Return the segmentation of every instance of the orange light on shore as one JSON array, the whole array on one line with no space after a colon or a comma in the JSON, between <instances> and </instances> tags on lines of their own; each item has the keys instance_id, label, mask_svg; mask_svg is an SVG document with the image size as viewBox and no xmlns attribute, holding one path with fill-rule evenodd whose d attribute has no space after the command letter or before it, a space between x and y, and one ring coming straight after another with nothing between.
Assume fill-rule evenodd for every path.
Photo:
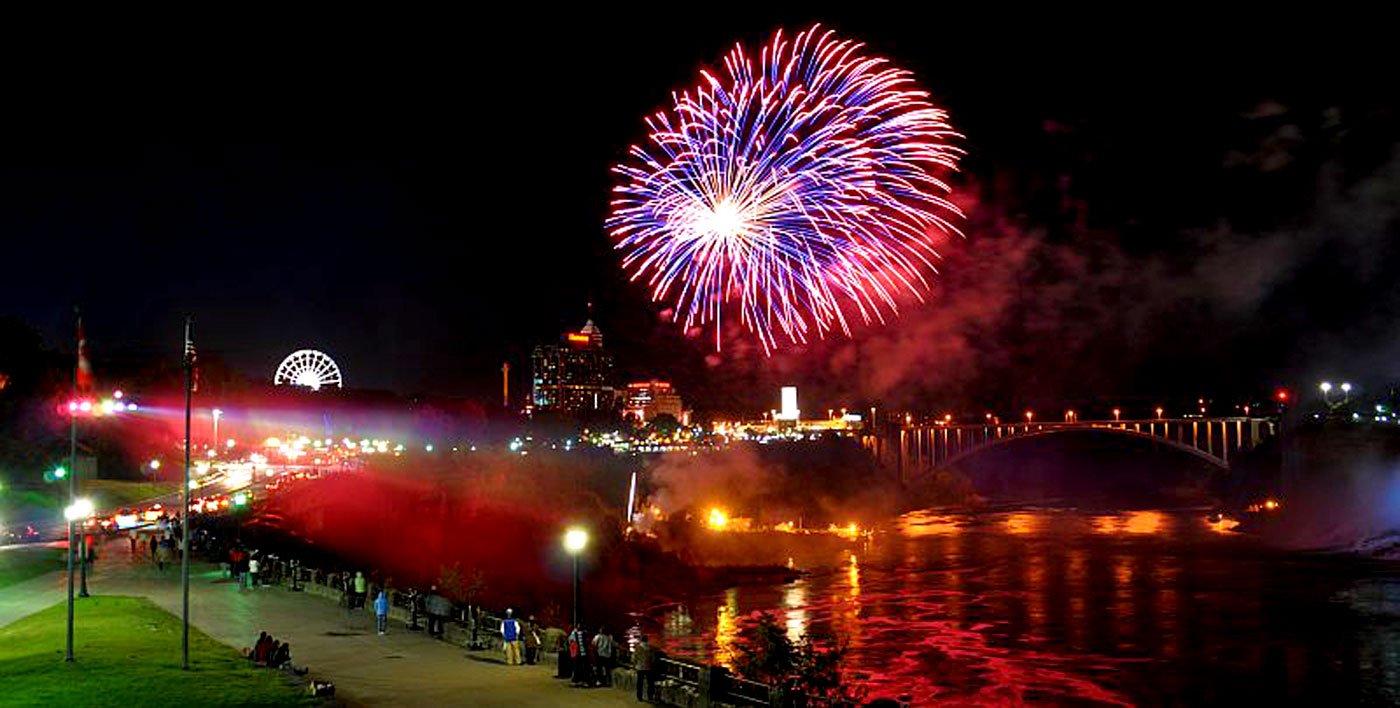
<instances>
[{"instance_id":1,"label":"orange light on shore","mask_svg":"<svg viewBox=\"0 0 1400 708\"><path fill-rule=\"evenodd\" d=\"M712 530L725 530L729 524L729 518L726 512L718 508L712 508L709 512L706 523Z\"/></svg>"}]
</instances>

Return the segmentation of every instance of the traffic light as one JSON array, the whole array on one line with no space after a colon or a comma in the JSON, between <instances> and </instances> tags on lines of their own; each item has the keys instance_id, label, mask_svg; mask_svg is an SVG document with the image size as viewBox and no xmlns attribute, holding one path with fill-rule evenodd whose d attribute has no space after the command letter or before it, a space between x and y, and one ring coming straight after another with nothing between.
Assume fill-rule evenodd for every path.
<instances>
[{"instance_id":1,"label":"traffic light","mask_svg":"<svg viewBox=\"0 0 1400 708\"><path fill-rule=\"evenodd\" d=\"M55 479L61 480L66 478L67 474L66 468L62 466L59 466L54 469L52 474Z\"/></svg>"},{"instance_id":2,"label":"traffic light","mask_svg":"<svg viewBox=\"0 0 1400 708\"><path fill-rule=\"evenodd\" d=\"M233 496L232 502L234 506L239 507L247 506L248 500L248 495L242 491Z\"/></svg>"}]
</instances>

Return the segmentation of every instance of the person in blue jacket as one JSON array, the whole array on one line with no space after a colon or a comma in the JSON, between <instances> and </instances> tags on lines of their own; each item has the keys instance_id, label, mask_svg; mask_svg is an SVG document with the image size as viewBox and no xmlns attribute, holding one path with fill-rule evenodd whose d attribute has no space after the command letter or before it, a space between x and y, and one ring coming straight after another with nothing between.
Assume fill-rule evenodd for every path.
<instances>
[{"instance_id":1,"label":"person in blue jacket","mask_svg":"<svg viewBox=\"0 0 1400 708\"><path fill-rule=\"evenodd\" d=\"M373 605L375 614L378 634L382 636L386 634L389 604L386 592L381 589L376 598Z\"/></svg>"}]
</instances>

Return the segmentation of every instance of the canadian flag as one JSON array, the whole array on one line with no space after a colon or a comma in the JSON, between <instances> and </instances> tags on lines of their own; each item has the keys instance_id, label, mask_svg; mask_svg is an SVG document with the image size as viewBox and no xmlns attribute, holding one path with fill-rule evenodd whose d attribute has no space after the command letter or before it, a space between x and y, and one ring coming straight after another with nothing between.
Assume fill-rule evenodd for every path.
<instances>
[{"instance_id":1,"label":"canadian flag","mask_svg":"<svg viewBox=\"0 0 1400 708\"><path fill-rule=\"evenodd\" d=\"M83 393L91 391L94 385L92 369L88 355L87 344L82 324L81 316L77 318L77 364L75 378L76 386L79 392Z\"/></svg>"}]
</instances>

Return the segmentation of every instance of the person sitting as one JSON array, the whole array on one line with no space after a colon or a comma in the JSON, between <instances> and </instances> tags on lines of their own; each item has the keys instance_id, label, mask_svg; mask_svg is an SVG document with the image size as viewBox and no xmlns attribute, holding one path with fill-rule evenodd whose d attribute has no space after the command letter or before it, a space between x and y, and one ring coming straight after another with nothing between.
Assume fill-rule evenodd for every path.
<instances>
[{"instance_id":1,"label":"person sitting","mask_svg":"<svg viewBox=\"0 0 1400 708\"><path fill-rule=\"evenodd\" d=\"M289 643L283 643L280 647L274 659L276 666L299 676L304 675L310 670L306 667L295 666L292 661L290 653L290 647Z\"/></svg>"},{"instance_id":2,"label":"person sitting","mask_svg":"<svg viewBox=\"0 0 1400 708\"><path fill-rule=\"evenodd\" d=\"M274 668L280 668L290 662L288 644L279 642L274 645L267 662L269 667Z\"/></svg>"},{"instance_id":3,"label":"person sitting","mask_svg":"<svg viewBox=\"0 0 1400 708\"><path fill-rule=\"evenodd\" d=\"M253 659L256 664L263 665L267 664L277 643L271 636L264 633L264 637L254 648L253 655Z\"/></svg>"},{"instance_id":4,"label":"person sitting","mask_svg":"<svg viewBox=\"0 0 1400 708\"><path fill-rule=\"evenodd\" d=\"M263 630L251 648L245 648L242 652L243 655L251 660L256 661L259 654L264 651L263 647L270 639L267 633Z\"/></svg>"}]
</instances>

